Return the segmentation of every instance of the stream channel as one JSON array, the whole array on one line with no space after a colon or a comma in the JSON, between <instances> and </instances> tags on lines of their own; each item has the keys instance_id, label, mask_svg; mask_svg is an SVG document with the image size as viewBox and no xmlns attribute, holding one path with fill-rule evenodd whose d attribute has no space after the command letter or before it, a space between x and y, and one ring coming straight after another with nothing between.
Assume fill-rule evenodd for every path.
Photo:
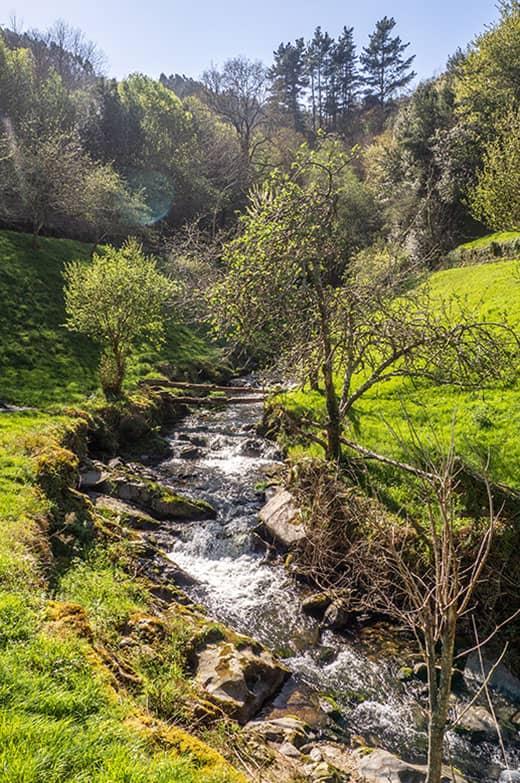
<instances>
[{"instance_id":1,"label":"stream channel","mask_svg":"<svg viewBox=\"0 0 520 783\"><path fill-rule=\"evenodd\" d=\"M185 589L192 600L204 607L206 613L237 631L257 639L282 658L293 675L268 709L295 712L297 703L334 704L334 719L323 725L324 736L348 743L355 734L409 761L424 763L426 744L425 683L400 681L397 674L403 661L375 655L372 643L360 634L343 635L320 630L318 622L300 611L305 589L289 577L280 559L270 562L257 533L258 513L266 498L258 488L265 479L265 468L282 459L277 447L257 435L256 429L262 413L261 403L233 404L216 409L200 409L182 420L170 435L171 455L155 469L160 480L189 495L209 501L219 511L216 520L169 523L167 538L170 559L194 579ZM499 780L506 764L497 741L473 741L452 730L446 738L453 764L471 781L488 783ZM509 770L520 770L520 746L517 728L505 741ZM519 705L494 692L498 710L512 716ZM467 701L475 684L466 676L460 698Z\"/></svg>"}]
</instances>

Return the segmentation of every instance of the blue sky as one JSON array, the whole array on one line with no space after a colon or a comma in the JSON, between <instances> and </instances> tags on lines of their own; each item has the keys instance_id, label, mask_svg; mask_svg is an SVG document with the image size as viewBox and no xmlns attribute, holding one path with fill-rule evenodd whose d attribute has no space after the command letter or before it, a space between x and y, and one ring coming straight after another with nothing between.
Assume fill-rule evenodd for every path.
<instances>
[{"instance_id":1,"label":"blue sky","mask_svg":"<svg viewBox=\"0 0 520 783\"><path fill-rule=\"evenodd\" d=\"M464 46L497 16L495 0L357 0L262 0L255 2L241 0L89 0L0 0L0 25L8 24L13 13L25 28L45 28L59 17L80 28L105 51L108 61L108 72L118 78L136 70L156 77L163 71L167 73L178 72L197 77L211 61L218 64L228 57L240 54L270 62L273 49L282 41L292 40L300 36L309 37L319 24L334 36L346 25L355 27L358 46L363 45L376 20L386 14L397 19L400 36L411 43L410 51L416 54L416 69L421 77L428 77L441 70L448 56L459 46Z\"/></svg>"}]
</instances>

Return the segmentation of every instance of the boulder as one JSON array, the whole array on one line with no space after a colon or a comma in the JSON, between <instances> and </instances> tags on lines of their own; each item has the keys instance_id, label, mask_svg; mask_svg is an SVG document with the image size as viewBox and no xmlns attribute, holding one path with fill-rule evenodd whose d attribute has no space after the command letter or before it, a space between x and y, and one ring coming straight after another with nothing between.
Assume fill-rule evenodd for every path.
<instances>
[{"instance_id":1,"label":"boulder","mask_svg":"<svg viewBox=\"0 0 520 783\"><path fill-rule=\"evenodd\" d=\"M116 515L119 519L120 524L138 530L148 530L156 528L161 525L160 521L144 511L121 500L105 495L95 495L93 498L94 505L101 513L107 512L111 515Z\"/></svg>"},{"instance_id":2,"label":"boulder","mask_svg":"<svg viewBox=\"0 0 520 783\"><path fill-rule=\"evenodd\" d=\"M175 493L166 486L133 474L115 475L102 482L97 488L102 493L136 505L148 513L161 519L177 519L192 520L216 518L216 511L210 504L202 500L189 498Z\"/></svg>"},{"instance_id":3,"label":"boulder","mask_svg":"<svg viewBox=\"0 0 520 783\"><path fill-rule=\"evenodd\" d=\"M358 772L366 783L425 783L427 776L427 770L425 766L406 763L394 755L384 750L376 749L369 753L361 756L358 765ZM456 773L454 778L447 769L443 774L442 783L465 783L464 779Z\"/></svg>"},{"instance_id":4,"label":"boulder","mask_svg":"<svg viewBox=\"0 0 520 783\"><path fill-rule=\"evenodd\" d=\"M332 602L332 596L328 593L322 592L320 593L315 593L309 596L302 601L301 608L303 613L321 620Z\"/></svg>"},{"instance_id":5,"label":"boulder","mask_svg":"<svg viewBox=\"0 0 520 783\"><path fill-rule=\"evenodd\" d=\"M259 512L260 519L268 535L283 547L287 549L299 543L305 539L305 529L299 518L299 513L292 494L286 490L280 489L272 496Z\"/></svg>"},{"instance_id":6,"label":"boulder","mask_svg":"<svg viewBox=\"0 0 520 783\"><path fill-rule=\"evenodd\" d=\"M477 743L485 741L491 742L495 742L498 738L497 730L491 713L485 707L473 705L468 710L462 717L462 721L454 728L459 733L467 736L473 742Z\"/></svg>"},{"instance_id":7,"label":"boulder","mask_svg":"<svg viewBox=\"0 0 520 783\"><path fill-rule=\"evenodd\" d=\"M253 643L233 644L228 640L215 644L209 644L199 653L196 674L196 680L212 699L232 717L243 724L252 718L281 685L289 673L268 651Z\"/></svg>"},{"instance_id":8,"label":"boulder","mask_svg":"<svg viewBox=\"0 0 520 783\"><path fill-rule=\"evenodd\" d=\"M331 630L338 631L342 630L347 627L351 619L351 614L347 606L341 601L341 600L337 600L332 602L325 612L322 623L323 626Z\"/></svg>"},{"instance_id":9,"label":"boulder","mask_svg":"<svg viewBox=\"0 0 520 783\"><path fill-rule=\"evenodd\" d=\"M516 771L510 770L503 770L499 778L498 783L520 783L520 770Z\"/></svg>"},{"instance_id":10,"label":"boulder","mask_svg":"<svg viewBox=\"0 0 520 783\"><path fill-rule=\"evenodd\" d=\"M492 674L489 680L489 685L496 690L515 703L520 705L520 679L511 673L504 664L499 664ZM488 675L495 664L487 659L483 660L484 675L482 672L478 650L468 655L464 671L464 678L480 685Z\"/></svg>"}]
</instances>

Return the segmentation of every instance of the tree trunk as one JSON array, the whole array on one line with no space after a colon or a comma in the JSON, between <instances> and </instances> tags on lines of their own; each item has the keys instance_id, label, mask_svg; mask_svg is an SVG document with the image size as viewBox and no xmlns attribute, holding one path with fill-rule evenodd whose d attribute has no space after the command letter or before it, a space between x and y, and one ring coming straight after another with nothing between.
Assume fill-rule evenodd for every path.
<instances>
[{"instance_id":1,"label":"tree trunk","mask_svg":"<svg viewBox=\"0 0 520 783\"><path fill-rule=\"evenodd\" d=\"M441 669L439 683L437 687L437 673L435 669L435 661L433 661L433 675L435 679L435 697L430 699L430 720L428 742L428 767L426 783L441 783L443 759L443 743L447 725L454 653L457 616L455 607L450 607L447 613L445 630L441 642ZM432 687L432 678L429 674L430 691ZM429 658L428 665L430 673L432 664Z\"/></svg>"},{"instance_id":2,"label":"tree trunk","mask_svg":"<svg viewBox=\"0 0 520 783\"><path fill-rule=\"evenodd\" d=\"M326 405L328 417L327 432L327 459L336 462L341 461L341 419L338 400L334 384L333 372L330 360L326 360L322 369L325 385L325 391Z\"/></svg>"}]
</instances>

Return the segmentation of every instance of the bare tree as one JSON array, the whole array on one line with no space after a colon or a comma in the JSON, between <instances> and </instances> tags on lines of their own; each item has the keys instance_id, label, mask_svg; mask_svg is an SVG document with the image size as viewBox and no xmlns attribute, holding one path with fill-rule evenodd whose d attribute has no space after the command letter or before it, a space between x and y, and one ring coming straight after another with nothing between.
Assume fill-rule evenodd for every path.
<instances>
[{"instance_id":1,"label":"bare tree","mask_svg":"<svg viewBox=\"0 0 520 783\"><path fill-rule=\"evenodd\" d=\"M477 590L488 577L486 572L494 536L500 521L500 513L495 510L491 491L487 483L488 505L487 521L472 521L473 527L481 525L476 541L470 549L458 509L460 504L460 465L452 447L442 463L431 461L426 470L420 470L428 525L414 539L414 546L401 524L392 524L387 517L373 519L375 532L368 544L355 552L357 580L365 583L364 606L395 618L412 632L422 651L427 669L429 705L428 764L427 783L440 783L442 775L444 738L448 725L455 725L462 715L449 722L450 697L456 638L462 620L475 619ZM477 638L474 649L481 650L482 644ZM505 621L484 642L489 641L503 625Z\"/></svg>"},{"instance_id":2,"label":"bare tree","mask_svg":"<svg viewBox=\"0 0 520 783\"><path fill-rule=\"evenodd\" d=\"M203 74L202 78L206 91L206 100L215 111L234 127L238 136L243 156L247 162L251 162L261 141L257 136L257 132L265 120L265 106L267 98L267 73L264 65L259 61L253 61L243 57L236 57L225 62L221 70L213 66Z\"/></svg>"}]
</instances>

